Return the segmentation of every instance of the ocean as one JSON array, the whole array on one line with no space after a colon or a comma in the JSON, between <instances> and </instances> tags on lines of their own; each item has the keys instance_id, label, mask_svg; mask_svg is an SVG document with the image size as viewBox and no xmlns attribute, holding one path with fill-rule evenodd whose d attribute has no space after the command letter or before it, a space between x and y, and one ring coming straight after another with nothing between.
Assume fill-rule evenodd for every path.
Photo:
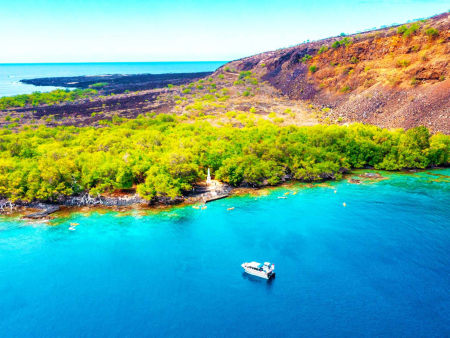
<instances>
[{"instance_id":1,"label":"ocean","mask_svg":"<svg viewBox=\"0 0 450 338\"><path fill-rule=\"evenodd\" d=\"M214 62L139 62L117 63L82 63L26 64L0 64L0 97L24 94L29 94L35 91L39 91L43 92L53 90L59 87L43 86L35 86L18 82L23 79L29 79L49 77L81 76L86 75L125 74L135 74L150 73L154 74L173 73L181 73L213 71L227 62L225 61L218 61Z\"/></svg>"},{"instance_id":2,"label":"ocean","mask_svg":"<svg viewBox=\"0 0 450 338\"><path fill-rule=\"evenodd\" d=\"M151 211L137 210L123 213L110 211L63 213L47 223L0 217L0 337L448 337L450 333L450 183L450 169L407 174L380 172L388 179L354 184L344 181L309 185L301 183L262 191L260 196L244 195L211 202L204 211L187 206ZM240 264L253 261L275 263L276 278L269 281L246 275ZM70 222L79 223L75 231L69 231ZM277 199L290 191L286 199Z\"/></svg>"}]
</instances>

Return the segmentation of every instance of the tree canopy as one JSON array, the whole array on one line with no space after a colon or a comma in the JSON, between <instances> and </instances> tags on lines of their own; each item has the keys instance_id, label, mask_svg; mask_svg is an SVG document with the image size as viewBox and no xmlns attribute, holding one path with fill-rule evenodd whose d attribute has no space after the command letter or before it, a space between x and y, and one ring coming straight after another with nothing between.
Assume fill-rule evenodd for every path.
<instances>
[{"instance_id":1,"label":"tree canopy","mask_svg":"<svg viewBox=\"0 0 450 338\"><path fill-rule=\"evenodd\" d=\"M400 129L392 131L368 125L354 124L349 126L321 125L310 127L278 126L266 121L261 121L256 125L237 129L228 125L218 128L205 121L182 123L171 115L160 115L153 118L139 118L134 120L114 119L114 123L105 121L105 127L64 127L48 128L43 126L14 133L8 130L0 130L0 195L13 200L55 200L59 197L89 191L91 195L136 186L139 194L149 200L157 196L175 197L192 188L196 181L204 179L208 167L216 178L233 185L247 184L255 186L265 184L276 185L287 175L299 180L320 180L327 177L340 177L341 168L360 168L369 165L379 169L396 170L404 168L424 168L430 165L448 164L450 156L450 137L442 134L430 135L426 128L419 127L406 131Z\"/></svg>"}]
</instances>

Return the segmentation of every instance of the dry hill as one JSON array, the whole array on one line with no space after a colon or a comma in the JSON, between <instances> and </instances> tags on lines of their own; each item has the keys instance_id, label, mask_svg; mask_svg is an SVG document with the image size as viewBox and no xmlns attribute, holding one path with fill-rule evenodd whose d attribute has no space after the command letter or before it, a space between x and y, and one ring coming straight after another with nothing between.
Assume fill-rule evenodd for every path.
<instances>
[{"instance_id":1,"label":"dry hill","mask_svg":"<svg viewBox=\"0 0 450 338\"><path fill-rule=\"evenodd\" d=\"M317 116L328 122L346 123L356 121L373 124L384 127L398 127L409 128L419 125L425 125L434 132L450 133L450 68L450 15L445 13L426 20L419 21L404 25L354 35L334 37L319 41L306 43L277 51L267 52L228 63L218 70L219 73L249 71L268 82L290 98L305 101L317 112Z\"/></svg>"}]
</instances>

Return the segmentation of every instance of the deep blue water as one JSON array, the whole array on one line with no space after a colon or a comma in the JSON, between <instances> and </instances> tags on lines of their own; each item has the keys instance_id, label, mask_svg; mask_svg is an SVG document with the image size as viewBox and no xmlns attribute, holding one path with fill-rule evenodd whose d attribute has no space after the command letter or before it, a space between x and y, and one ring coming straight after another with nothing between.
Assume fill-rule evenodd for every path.
<instances>
[{"instance_id":1,"label":"deep blue water","mask_svg":"<svg viewBox=\"0 0 450 338\"><path fill-rule=\"evenodd\" d=\"M243 196L212 202L205 211L182 207L157 212L153 211L74 213L69 216L63 215L47 224L0 218L0 337L9 337L274 337L448 337L450 333L450 177L429 174L450 175L450 169L416 174L386 174L390 179L375 183L357 185L342 181L310 188L303 184L270 190L268 195L259 197ZM243 274L240 264L251 260L275 262L277 278L269 281ZM276 198L287 191L298 190L297 195L282 199ZM70 221L80 223L76 231L68 231Z\"/></svg>"},{"instance_id":2,"label":"deep blue water","mask_svg":"<svg viewBox=\"0 0 450 338\"><path fill-rule=\"evenodd\" d=\"M44 64L0 64L0 97L7 96L32 93L34 91L39 91L43 92L52 90L58 88L47 86L36 86L19 83L20 79L28 79L48 77L80 76L85 75L128 74L153 73L151 74L173 73L194 72L213 71L227 62L218 60L217 62L140 62L118 63L66 63Z\"/></svg>"}]
</instances>

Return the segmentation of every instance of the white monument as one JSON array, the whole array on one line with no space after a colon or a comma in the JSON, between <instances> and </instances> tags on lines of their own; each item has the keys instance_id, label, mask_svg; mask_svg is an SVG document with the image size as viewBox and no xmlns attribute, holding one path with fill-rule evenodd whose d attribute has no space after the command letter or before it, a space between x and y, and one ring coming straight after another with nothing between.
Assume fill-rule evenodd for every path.
<instances>
[{"instance_id":1,"label":"white monument","mask_svg":"<svg viewBox=\"0 0 450 338\"><path fill-rule=\"evenodd\" d=\"M208 171L206 183L207 185L211 183L210 169L208 167Z\"/></svg>"}]
</instances>

